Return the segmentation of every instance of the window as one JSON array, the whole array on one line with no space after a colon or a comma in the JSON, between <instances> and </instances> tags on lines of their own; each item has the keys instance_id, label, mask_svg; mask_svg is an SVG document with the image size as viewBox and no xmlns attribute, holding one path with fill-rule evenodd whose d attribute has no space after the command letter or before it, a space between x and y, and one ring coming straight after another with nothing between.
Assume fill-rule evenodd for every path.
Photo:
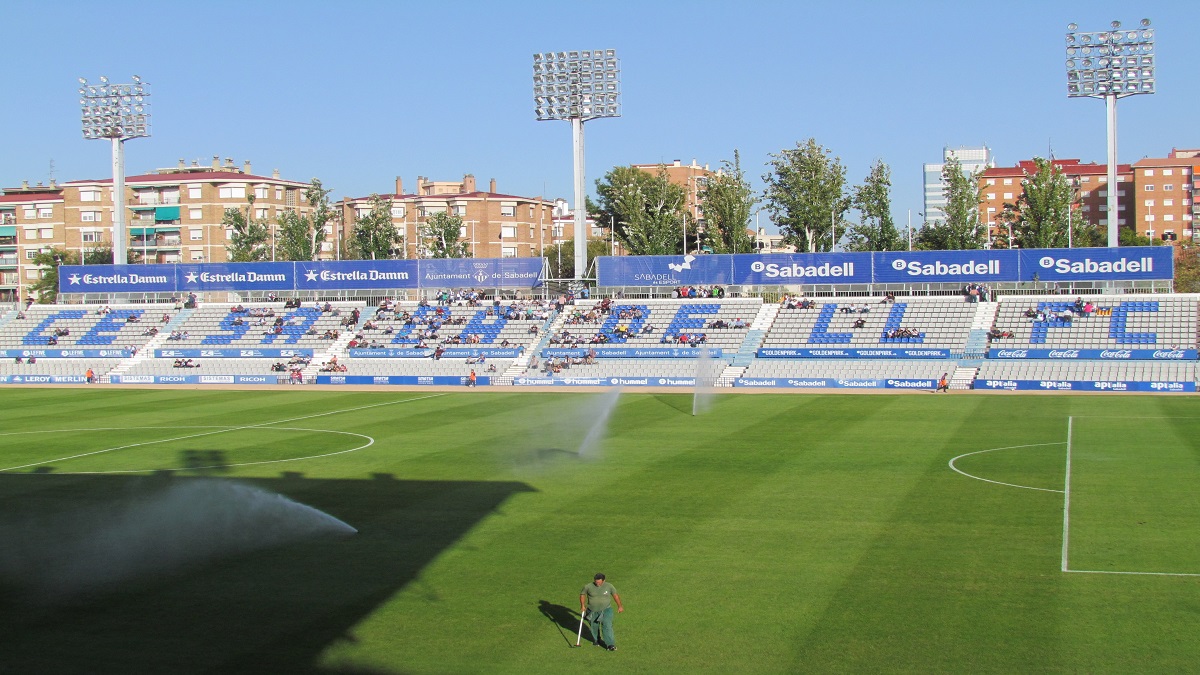
<instances>
[{"instance_id":1,"label":"window","mask_svg":"<svg viewBox=\"0 0 1200 675\"><path fill-rule=\"evenodd\" d=\"M1154 185L1147 185L1143 187L1146 192L1154 191L1155 187Z\"/></svg>"},{"instance_id":2,"label":"window","mask_svg":"<svg viewBox=\"0 0 1200 675\"><path fill-rule=\"evenodd\" d=\"M98 222L102 220L102 213L98 211L82 211L80 215L81 217L81 222Z\"/></svg>"},{"instance_id":3,"label":"window","mask_svg":"<svg viewBox=\"0 0 1200 675\"><path fill-rule=\"evenodd\" d=\"M321 243L321 252L332 252L334 248L333 242L326 241Z\"/></svg>"},{"instance_id":4,"label":"window","mask_svg":"<svg viewBox=\"0 0 1200 675\"><path fill-rule=\"evenodd\" d=\"M1161 175L1166 176L1173 175L1173 170L1171 169L1163 169Z\"/></svg>"},{"instance_id":5,"label":"window","mask_svg":"<svg viewBox=\"0 0 1200 675\"><path fill-rule=\"evenodd\" d=\"M237 186L222 186L219 190L219 197L222 199L244 199L246 196L245 185L239 185Z\"/></svg>"},{"instance_id":6,"label":"window","mask_svg":"<svg viewBox=\"0 0 1200 675\"><path fill-rule=\"evenodd\" d=\"M1144 176L1152 176L1154 175L1154 171L1150 169L1146 169L1143 173Z\"/></svg>"},{"instance_id":7,"label":"window","mask_svg":"<svg viewBox=\"0 0 1200 675\"><path fill-rule=\"evenodd\" d=\"M1174 199L1164 199L1162 203L1163 206L1173 206Z\"/></svg>"},{"instance_id":8,"label":"window","mask_svg":"<svg viewBox=\"0 0 1200 675\"><path fill-rule=\"evenodd\" d=\"M517 246L503 246L502 249L502 258L513 258L517 257Z\"/></svg>"},{"instance_id":9,"label":"window","mask_svg":"<svg viewBox=\"0 0 1200 675\"><path fill-rule=\"evenodd\" d=\"M36 268L26 268L26 278L30 280L36 280L40 278L40 269Z\"/></svg>"},{"instance_id":10,"label":"window","mask_svg":"<svg viewBox=\"0 0 1200 675\"><path fill-rule=\"evenodd\" d=\"M203 217L201 208L189 208L189 219L194 220L199 220Z\"/></svg>"},{"instance_id":11,"label":"window","mask_svg":"<svg viewBox=\"0 0 1200 675\"><path fill-rule=\"evenodd\" d=\"M987 193L986 195L986 199L989 200L995 200L996 198L996 193Z\"/></svg>"},{"instance_id":12,"label":"window","mask_svg":"<svg viewBox=\"0 0 1200 675\"><path fill-rule=\"evenodd\" d=\"M190 199L198 200L202 198L202 186L189 186L188 189Z\"/></svg>"},{"instance_id":13,"label":"window","mask_svg":"<svg viewBox=\"0 0 1200 675\"><path fill-rule=\"evenodd\" d=\"M515 207L510 205L511 206L501 206L500 213L501 217L515 217Z\"/></svg>"},{"instance_id":14,"label":"window","mask_svg":"<svg viewBox=\"0 0 1200 675\"><path fill-rule=\"evenodd\" d=\"M1102 183L1107 183L1108 178L1106 177L1108 176L1098 176L1098 181ZM1123 180L1123 177L1119 178Z\"/></svg>"},{"instance_id":15,"label":"window","mask_svg":"<svg viewBox=\"0 0 1200 675\"><path fill-rule=\"evenodd\" d=\"M25 260L33 260L39 252L35 249L25 249Z\"/></svg>"},{"instance_id":16,"label":"window","mask_svg":"<svg viewBox=\"0 0 1200 675\"><path fill-rule=\"evenodd\" d=\"M37 239L37 230L33 229L23 229L24 235L24 239L29 240Z\"/></svg>"},{"instance_id":17,"label":"window","mask_svg":"<svg viewBox=\"0 0 1200 675\"><path fill-rule=\"evenodd\" d=\"M393 206L391 209L391 216L394 218L404 218L406 214L406 210L404 206Z\"/></svg>"},{"instance_id":18,"label":"window","mask_svg":"<svg viewBox=\"0 0 1200 675\"><path fill-rule=\"evenodd\" d=\"M1085 183L1090 182L1091 178L1090 176L1083 176L1082 178L1082 182Z\"/></svg>"},{"instance_id":19,"label":"window","mask_svg":"<svg viewBox=\"0 0 1200 675\"><path fill-rule=\"evenodd\" d=\"M1172 214L1166 214L1162 217L1164 221L1173 221L1174 219L1174 215Z\"/></svg>"},{"instance_id":20,"label":"window","mask_svg":"<svg viewBox=\"0 0 1200 675\"><path fill-rule=\"evenodd\" d=\"M93 232L85 231L81 233L81 241L84 243L98 243L100 240L100 232Z\"/></svg>"},{"instance_id":21,"label":"window","mask_svg":"<svg viewBox=\"0 0 1200 675\"><path fill-rule=\"evenodd\" d=\"M259 219L264 219L268 217L268 208L257 208L255 217Z\"/></svg>"},{"instance_id":22,"label":"window","mask_svg":"<svg viewBox=\"0 0 1200 675\"><path fill-rule=\"evenodd\" d=\"M1003 193L1003 197L1005 200L1009 200L1013 198L1013 193L1009 192Z\"/></svg>"},{"instance_id":23,"label":"window","mask_svg":"<svg viewBox=\"0 0 1200 675\"><path fill-rule=\"evenodd\" d=\"M37 215L39 219L49 219L53 217L53 207L39 207L37 211Z\"/></svg>"},{"instance_id":24,"label":"window","mask_svg":"<svg viewBox=\"0 0 1200 675\"><path fill-rule=\"evenodd\" d=\"M79 199L83 202L88 202L99 201L100 198L99 191L93 190L81 190L79 193Z\"/></svg>"},{"instance_id":25,"label":"window","mask_svg":"<svg viewBox=\"0 0 1200 675\"><path fill-rule=\"evenodd\" d=\"M39 230L40 238L45 239L54 239L54 232L53 228L42 228Z\"/></svg>"},{"instance_id":26,"label":"window","mask_svg":"<svg viewBox=\"0 0 1200 675\"><path fill-rule=\"evenodd\" d=\"M190 251L190 261L204 261L204 255L202 251Z\"/></svg>"},{"instance_id":27,"label":"window","mask_svg":"<svg viewBox=\"0 0 1200 675\"><path fill-rule=\"evenodd\" d=\"M1013 183L1013 179L1009 178L1005 178L1003 182L1004 185L1012 185Z\"/></svg>"},{"instance_id":28,"label":"window","mask_svg":"<svg viewBox=\"0 0 1200 675\"><path fill-rule=\"evenodd\" d=\"M278 201L282 201L284 192L282 187L277 187L275 190L275 199Z\"/></svg>"},{"instance_id":29,"label":"window","mask_svg":"<svg viewBox=\"0 0 1200 675\"><path fill-rule=\"evenodd\" d=\"M995 180L993 179L987 179L986 182L986 186L994 186L995 184Z\"/></svg>"},{"instance_id":30,"label":"window","mask_svg":"<svg viewBox=\"0 0 1200 675\"><path fill-rule=\"evenodd\" d=\"M453 214L457 216L464 217L466 216L466 205L455 205L453 208Z\"/></svg>"},{"instance_id":31,"label":"window","mask_svg":"<svg viewBox=\"0 0 1200 675\"><path fill-rule=\"evenodd\" d=\"M1151 207L1155 206L1155 200L1145 200L1144 202L1144 206Z\"/></svg>"},{"instance_id":32,"label":"window","mask_svg":"<svg viewBox=\"0 0 1200 675\"><path fill-rule=\"evenodd\" d=\"M269 188L266 186L259 186L254 188L254 194L256 199L267 199L269 196Z\"/></svg>"},{"instance_id":33,"label":"window","mask_svg":"<svg viewBox=\"0 0 1200 675\"><path fill-rule=\"evenodd\" d=\"M512 225L503 225L501 228L501 239L515 239L517 235L516 232L516 226Z\"/></svg>"},{"instance_id":34,"label":"window","mask_svg":"<svg viewBox=\"0 0 1200 675\"><path fill-rule=\"evenodd\" d=\"M1126 204L1118 204L1118 211L1124 211L1126 208Z\"/></svg>"},{"instance_id":35,"label":"window","mask_svg":"<svg viewBox=\"0 0 1200 675\"><path fill-rule=\"evenodd\" d=\"M234 236L234 232L233 228L226 228L225 231L225 236L227 240L232 240Z\"/></svg>"},{"instance_id":36,"label":"window","mask_svg":"<svg viewBox=\"0 0 1200 675\"><path fill-rule=\"evenodd\" d=\"M1145 221L1150 222L1154 222L1155 218L1154 214L1147 214L1145 217Z\"/></svg>"},{"instance_id":37,"label":"window","mask_svg":"<svg viewBox=\"0 0 1200 675\"><path fill-rule=\"evenodd\" d=\"M32 207L25 207L23 210L23 218L27 220L32 220L36 218L36 210Z\"/></svg>"},{"instance_id":38,"label":"window","mask_svg":"<svg viewBox=\"0 0 1200 675\"><path fill-rule=\"evenodd\" d=\"M1170 191L1174 190L1175 186L1174 184L1167 184L1162 186L1164 191Z\"/></svg>"},{"instance_id":39,"label":"window","mask_svg":"<svg viewBox=\"0 0 1200 675\"><path fill-rule=\"evenodd\" d=\"M464 239L467 235L467 227L464 225L460 227L459 237Z\"/></svg>"},{"instance_id":40,"label":"window","mask_svg":"<svg viewBox=\"0 0 1200 675\"><path fill-rule=\"evenodd\" d=\"M190 228L189 231L189 240L194 241L199 241L203 239L203 229L197 228Z\"/></svg>"}]
</instances>

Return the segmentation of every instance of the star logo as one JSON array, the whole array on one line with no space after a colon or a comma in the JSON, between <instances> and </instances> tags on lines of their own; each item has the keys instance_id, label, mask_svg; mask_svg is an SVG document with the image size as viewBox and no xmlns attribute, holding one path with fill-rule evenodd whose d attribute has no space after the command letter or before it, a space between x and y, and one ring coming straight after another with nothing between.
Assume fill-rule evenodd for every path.
<instances>
[{"instance_id":1,"label":"star logo","mask_svg":"<svg viewBox=\"0 0 1200 675\"><path fill-rule=\"evenodd\" d=\"M198 274L191 272L187 274L186 273L185 278L187 283L196 283L198 278Z\"/></svg>"},{"instance_id":2,"label":"star logo","mask_svg":"<svg viewBox=\"0 0 1200 675\"><path fill-rule=\"evenodd\" d=\"M68 277L70 285L79 285L81 278L81 276L77 274L73 274Z\"/></svg>"},{"instance_id":3,"label":"star logo","mask_svg":"<svg viewBox=\"0 0 1200 675\"><path fill-rule=\"evenodd\" d=\"M306 281L312 282L317 279L317 271L310 269L305 272Z\"/></svg>"}]
</instances>

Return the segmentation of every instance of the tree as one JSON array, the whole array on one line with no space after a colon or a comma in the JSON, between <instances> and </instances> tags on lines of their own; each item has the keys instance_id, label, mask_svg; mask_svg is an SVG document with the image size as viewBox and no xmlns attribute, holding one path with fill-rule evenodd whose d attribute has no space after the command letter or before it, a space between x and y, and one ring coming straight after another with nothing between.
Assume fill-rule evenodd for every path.
<instances>
[{"instance_id":1,"label":"tree","mask_svg":"<svg viewBox=\"0 0 1200 675\"><path fill-rule=\"evenodd\" d=\"M900 250L905 247L893 222L891 213L890 190L891 185L890 168L881 160L876 160L862 185L854 187L852 191L851 205L860 211L863 222L849 229L847 250L855 251L879 251Z\"/></svg>"},{"instance_id":2,"label":"tree","mask_svg":"<svg viewBox=\"0 0 1200 675\"><path fill-rule=\"evenodd\" d=\"M707 178L707 184L700 193L706 228L704 234L705 243L712 247L713 253L747 253L753 251L753 240L747 231L752 209L757 200L740 165L740 153L735 149L733 161L723 160L721 171Z\"/></svg>"},{"instance_id":3,"label":"tree","mask_svg":"<svg viewBox=\"0 0 1200 675\"><path fill-rule=\"evenodd\" d=\"M1175 260L1175 268L1174 291L1178 293L1193 293L1200 292L1200 247L1194 246L1185 246L1180 248Z\"/></svg>"},{"instance_id":4,"label":"tree","mask_svg":"<svg viewBox=\"0 0 1200 675\"><path fill-rule=\"evenodd\" d=\"M932 223L926 223L917 234L915 242L919 248L930 250L958 250L983 248L987 236L986 227L979 222L978 207L980 203L977 174L965 175L958 159L953 157L944 165L942 176L946 186L947 204L944 210L946 218Z\"/></svg>"},{"instance_id":5,"label":"tree","mask_svg":"<svg viewBox=\"0 0 1200 675\"><path fill-rule=\"evenodd\" d=\"M1083 218L1072 214L1076 201L1075 190L1059 167L1051 161L1036 156L1033 161L1035 169L1032 175L1027 172L1022 182L1023 192L1015 203L1006 203L1000 217L1001 221L1011 225L1013 242L1023 248L1060 248L1070 246L1090 246L1099 244L1099 231ZM1071 231L1068 237L1068 226Z\"/></svg>"},{"instance_id":6,"label":"tree","mask_svg":"<svg viewBox=\"0 0 1200 675\"><path fill-rule=\"evenodd\" d=\"M465 258L470 257L469 244L461 239L462 225L462 217L444 212L437 212L430 216L423 225L419 228L421 239L420 249L423 257L430 258Z\"/></svg>"},{"instance_id":7,"label":"tree","mask_svg":"<svg viewBox=\"0 0 1200 675\"><path fill-rule=\"evenodd\" d=\"M844 195L845 185L845 170L838 157L831 157L829 151L810 138L803 145L798 143L795 149L784 149L778 154L772 154L768 166L773 170L762 177L766 185L764 197L768 211L784 236L784 242L795 246L798 251L828 251L833 248L832 231L835 221L840 222L850 205Z\"/></svg>"},{"instance_id":8,"label":"tree","mask_svg":"<svg viewBox=\"0 0 1200 675\"><path fill-rule=\"evenodd\" d=\"M271 256L268 242L269 234L266 219L256 219L251 217L254 199L252 194L248 198L248 206L245 212L235 208L226 209L221 224L226 229L232 229L232 235L226 248L228 259L232 262L255 262L269 260Z\"/></svg>"},{"instance_id":9,"label":"tree","mask_svg":"<svg viewBox=\"0 0 1200 675\"><path fill-rule=\"evenodd\" d=\"M33 295L39 304L54 303L58 292L59 282L58 268L62 265L110 265L114 263L114 254L111 246L103 245L96 248L85 250L81 261L79 252L60 248L52 248L47 251L37 253L31 262L35 266L43 267L41 278L27 286L28 292ZM127 264L139 264L142 256L137 251L127 250Z\"/></svg>"},{"instance_id":10,"label":"tree","mask_svg":"<svg viewBox=\"0 0 1200 675\"><path fill-rule=\"evenodd\" d=\"M549 277L553 279L575 279L574 240L568 240L545 248L544 256L549 262ZM610 255L610 250L608 242L598 239L592 239L587 242L586 256L587 266L590 269L596 257Z\"/></svg>"},{"instance_id":11,"label":"tree","mask_svg":"<svg viewBox=\"0 0 1200 675\"><path fill-rule=\"evenodd\" d=\"M386 259L395 257L394 252L401 244L401 237L392 221L391 211L393 202L389 199L385 199L376 194L370 196L371 212L357 218L350 236L349 249L353 256L363 259Z\"/></svg>"},{"instance_id":12,"label":"tree","mask_svg":"<svg viewBox=\"0 0 1200 675\"><path fill-rule=\"evenodd\" d=\"M686 210L686 189L670 182L665 167L661 166L655 175L630 166L617 166L595 182L600 203L591 207L590 213L599 225L614 227L616 236L632 255L673 255L683 251L683 238L685 229L695 230L695 224ZM693 234L689 231L689 241L696 241Z\"/></svg>"},{"instance_id":13,"label":"tree","mask_svg":"<svg viewBox=\"0 0 1200 675\"><path fill-rule=\"evenodd\" d=\"M304 193L305 200L313 209L312 213L302 216L294 211L285 211L277 217L278 230L277 235L276 260L293 261L315 260L320 250L320 243L328 236L327 225L334 215L329 203L330 190L324 189L320 180L314 178Z\"/></svg>"}]
</instances>

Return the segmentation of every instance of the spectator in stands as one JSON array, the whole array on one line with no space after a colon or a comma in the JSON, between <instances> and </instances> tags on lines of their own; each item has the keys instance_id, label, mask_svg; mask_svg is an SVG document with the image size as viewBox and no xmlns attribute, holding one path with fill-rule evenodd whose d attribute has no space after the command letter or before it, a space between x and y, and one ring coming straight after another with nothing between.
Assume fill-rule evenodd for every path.
<instances>
[{"instance_id":1,"label":"spectator in stands","mask_svg":"<svg viewBox=\"0 0 1200 675\"><path fill-rule=\"evenodd\" d=\"M433 353L432 357L435 361L441 359L445 351L443 347L438 346Z\"/></svg>"},{"instance_id":2,"label":"spectator in stands","mask_svg":"<svg viewBox=\"0 0 1200 675\"><path fill-rule=\"evenodd\" d=\"M169 323L171 319L171 317L169 313L164 313L160 321L162 323Z\"/></svg>"},{"instance_id":3,"label":"spectator in stands","mask_svg":"<svg viewBox=\"0 0 1200 675\"><path fill-rule=\"evenodd\" d=\"M231 323L232 326L241 326L245 323L243 319L239 316L234 319Z\"/></svg>"},{"instance_id":4,"label":"spectator in stands","mask_svg":"<svg viewBox=\"0 0 1200 675\"><path fill-rule=\"evenodd\" d=\"M1081 313L1085 317L1095 312L1097 308L1092 302L1088 301L1089 302L1084 303Z\"/></svg>"},{"instance_id":5,"label":"spectator in stands","mask_svg":"<svg viewBox=\"0 0 1200 675\"><path fill-rule=\"evenodd\" d=\"M194 292L190 292L187 297L187 301L185 303L185 308L196 308L198 303L197 297Z\"/></svg>"},{"instance_id":6,"label":"spectator in stands","mask_svg":"<svg viewBox=\"0 0 1200 675\"><path fill-rule=\"evenodd\" d=\"M26 316L24 311L19 311L16 316L17 321L18 320L22 320L26 318Z\"/></svg>"},{"instance_id":7,"label":"spectator in stands","mask_svg":"<svg viewBox=\"0 0 1200 675\"><path fill-rule=\"evenodd\" d=\"M733 328L737 329L746 328L746 323L739 317L734 320L733 324Z\"/></svg>"},{"instance_id":8,"label":"spectator in stands","mask_svg":"<svg viewBox=\"0 0 1200 675\"><path fill-rule=\"evenodd\" d=\"M56 345L58 344L58 340L56 336L50 335L47 340L47 345L52 346Z\"/></svg>"},{"instance_id":9,"label":"spectator in stands","mask_svg":"<svg viewBox=\"0 0 1200 675\"><path fill-rule=\"evenodd\" d=\"M143 336L153 336L157 335L159 331L157 327L151 326L142 333Z\"/></svg>"},{"instance_id":10,"label":"spectator in stands","mask_svg":"<svg viewBox=\"0 0 1200 675\"><path fill-rule=\"evenodd\" d=\"M126 323L136 323L141 321L138 315L134 314L127 317Z\"/></svg>"},{"instance_id":11,"label":"spectator in stands","mask_svg":"<svg viewBox=\"0 0 1200 675\"><path fill-rule=\"evenodd\" d=\"M23 358L20 356L16 356L15 359L14 363L20 365L18 364L23 364L24 362Z\"/></svg>"},{"instance_id":12,"label":"spectator in stands","mask_svg":"<svg viewBox=\"0 0 1200 675\"><path fill-rule=\"evenodd\" d=\"M857 318L853 324L853 328L861 328L865 327L866 321L862 318Z\"/></svg>"}]
</instances>

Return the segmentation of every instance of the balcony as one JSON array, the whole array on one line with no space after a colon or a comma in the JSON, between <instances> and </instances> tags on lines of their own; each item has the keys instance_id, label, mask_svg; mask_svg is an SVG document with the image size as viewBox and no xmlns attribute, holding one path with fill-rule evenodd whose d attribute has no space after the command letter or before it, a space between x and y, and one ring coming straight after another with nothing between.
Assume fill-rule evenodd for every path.
<instances>
[{"instance_id":1,"label":"balcony","mask_svg":"<svg viewBox=\"0 0 1200 675\"><path fill-rule=\"evenodd\" d=\"M0 255L0 267L16 267L18 263L18 256L14 255Z\"/></svg>"},{"instance_id":2,"label":"balcony","mask_svg":"<svg viewBox=\"0 0 1200 675\"><path fill-rule=\"evenodd\" d=\"M177 205L181 202L178 194L162 195L155 193L139 193L137 204L143 206Z\"/></svg>"}]
</instances>

